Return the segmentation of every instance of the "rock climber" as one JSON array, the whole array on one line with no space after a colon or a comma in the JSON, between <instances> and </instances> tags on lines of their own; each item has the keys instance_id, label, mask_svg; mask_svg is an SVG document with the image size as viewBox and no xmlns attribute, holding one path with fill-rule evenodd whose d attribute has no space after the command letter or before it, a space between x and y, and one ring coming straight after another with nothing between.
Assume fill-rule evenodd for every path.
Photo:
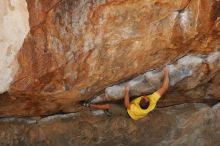
<instances>
[{"instance_id":1,"label":"rock climber","mask_svg":"<svg viewBox=\"0 0 220 146\"><path fill-rule=\"evenodd\" d=\"M169 86L169 72L167 68L164 68L163 71L163 81L162 85L159 90L150 95L141 96L137 98L130 102L129 99L129 89L128 85L125 86L124 93L124 105L125 107L119 105L106 103L107 104L96 104L84 103L83 105L92 109L97 109L106 110L114 115L119 115L123 116L128 115L134 120L138 120L143 118L156 107L157 102L160 98L160 97L164 95L164 94L167 90Z\"/></svg>"}]
</instances>

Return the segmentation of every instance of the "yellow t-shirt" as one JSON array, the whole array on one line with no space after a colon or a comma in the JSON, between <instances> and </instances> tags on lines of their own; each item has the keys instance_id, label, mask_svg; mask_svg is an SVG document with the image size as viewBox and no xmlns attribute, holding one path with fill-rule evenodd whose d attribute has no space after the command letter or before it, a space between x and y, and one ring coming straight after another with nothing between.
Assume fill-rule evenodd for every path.
<instances>
[{"instance_id":1,"label":"yellow t-shirt","mask_svg":"<svg viewBox=\"0 0 220 146\"><path fill-rule=\"evenodd\" d=\"M149 102L149 107L146 109L142 109L139 104L142 97L142 96L137 98L132 101L130 105L130 109L127 109L127 111L129 115L132 119L136 120L140 119L144 117L151 111L155 108L157 102L161 96L156 92L155 92L152 94L147 96L147 99L148 97L150 104Z\"/></svg>"}]
</instances>

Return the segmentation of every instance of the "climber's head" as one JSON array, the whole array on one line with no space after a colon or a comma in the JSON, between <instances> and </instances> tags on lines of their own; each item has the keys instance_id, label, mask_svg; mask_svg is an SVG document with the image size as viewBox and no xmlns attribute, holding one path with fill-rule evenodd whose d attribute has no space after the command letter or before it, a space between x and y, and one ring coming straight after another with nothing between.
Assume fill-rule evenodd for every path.
<instances>
[{"instance_id":1,"label":"climber's head","mask_svg":"<svg viewBox=\"0 0 220 146\"><path fill-rule=\"evenodd\" d=\"M147 109L149 105L149 99L145 96L144 95L141 99L139 104L142 109Z\"/></svg>"}]
</instances>

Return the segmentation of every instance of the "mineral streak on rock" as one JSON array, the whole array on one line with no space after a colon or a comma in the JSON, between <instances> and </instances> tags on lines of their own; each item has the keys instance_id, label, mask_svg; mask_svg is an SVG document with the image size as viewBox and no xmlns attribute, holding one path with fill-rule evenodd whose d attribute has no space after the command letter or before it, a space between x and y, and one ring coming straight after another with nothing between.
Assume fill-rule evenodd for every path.
<instances>
[{"instance_id":1,"label":"mineral streak on rock","mask_svg":"<svg viewBox=\"0 0 220 146\"><path fill-rule=\"evenodd\" d=\"M16 56L23 43L24 39L29 31L29 26L28 19L29 17L27 8L27 4L25 0L1 0L0 3L0 52L1 50L0 57L0 94L6 92L9 88L10 84L13 80L14 77L17 72L19 66L18 65Z\"/></svg>"},{"instance_id":2,"label":"mineral streak on rock","mask_svg":"<svg viewBox=\"0 0 220 146\"><path fill-rule=\"evenodd\" d=\"M176 0L174 1L166 0L75 0L27 0L28 8L31 17L30 22L31 30L22 47L18 54L19 69L9 91L11 95L17 97L9 107L0 108L0 113L9 114L13 111L13 114L28 115L36 115L63 111L68 112L73 111L74 104L79 100L88 99L97 95L101 92L108 86L124 81L143 73L153 68L157 68L165 64L173 62L183 55L192 54L207 54L218 51L220 43L219 34L220 30L219 19L219 10L220 2L215 0ZM190 89L196 87L196 79L190 86L184 79L184 84L176 84L175 88L181 89L185 86ZM210 95L217 95L215 91L210 92ZM202 70L207 71L204 65Z\"/></svg>"}]
</instances>

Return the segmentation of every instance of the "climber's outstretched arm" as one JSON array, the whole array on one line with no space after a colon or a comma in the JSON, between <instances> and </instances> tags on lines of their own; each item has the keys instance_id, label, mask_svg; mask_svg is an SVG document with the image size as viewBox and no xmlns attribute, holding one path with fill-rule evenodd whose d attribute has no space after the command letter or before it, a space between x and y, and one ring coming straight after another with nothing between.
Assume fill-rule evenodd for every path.
<instances>
[{"instance_id":1,"label":"climber's outstretched arm","mask_svg":"<svg viewBox=\"0 0 220 146\"><path fill-rule=\"evenodd\" d=\"M165 67L163 70L163 82L161 88L156 92L160 94L161 97L167 90L169 86L169 72L167 68Z\"/></svg>"},{"instance_id":2,"label":"climber's outstretched arm","mask_svg":"<svg viewBox=\"0 0 220 146\"><path fill-rule=\"evenodd\" d=\"M124 95L124 106L129 109L130 109L130 105L129 96L129 89L128 85L125 86Z\"/></svg>"},{"instance_id":3,"label":"climber's outstretched arm","mask_svg":"<svg viewBox=\"0 0 220 146\"><path fill-rule=\"evenodd\" d=\"M108 109L111 107L111 104L90 104L89 107L93 109L107 110Z\"/></svg>"}]
</instances>

